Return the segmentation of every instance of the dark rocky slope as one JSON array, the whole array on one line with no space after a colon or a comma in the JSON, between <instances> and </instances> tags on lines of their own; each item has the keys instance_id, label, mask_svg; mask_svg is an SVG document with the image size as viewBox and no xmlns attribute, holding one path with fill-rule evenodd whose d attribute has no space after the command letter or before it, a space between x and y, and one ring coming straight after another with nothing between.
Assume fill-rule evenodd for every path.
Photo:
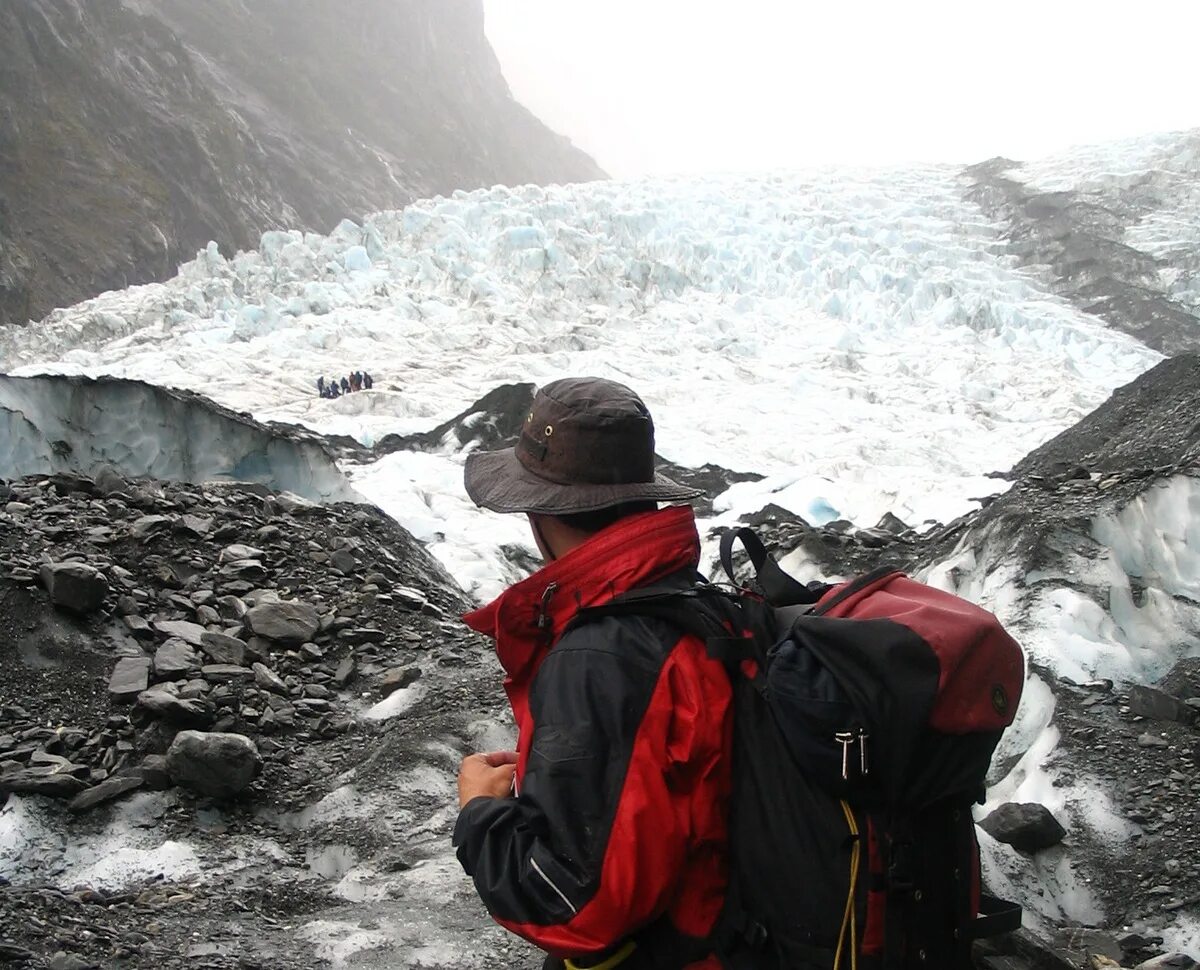
<instances>
[{"instance_id":1,"label":"dark rocky slope","mask_svg":"<svg viewBox=\"0 0 1200 970\"><path fill-rule=\"evenodd\" d=\"M340 220L449 190L496 184L586 180L603 175L594 162L515 103L485 37L481 0L367 0L349 5L330 0L205 0L87 0L25 0L0 6L0 324L22 323L105 290L166 277L212 238L226 250L251 247L267 227L329 229Z\"/></svg>"},{"instance_id":2,"label":"dark rocky slope","mask_svg":"<svg viewBox=\"0 0 1200 970\"><path fill-rule=\"evenodd\" d=\"M966 168L967 195L991 217L1005 223L1011 251L1021 264L1046 277L1052 289L1076 306L1166 354L1200 350L1200 307L1182 298L1166 280L1172 275L1194 278L1197 258L1193 249L1184 243L1168 254L1153 255L1131 245L1125 231L1153 212L1178 205L1200 180L1200 173L1184 166L1180 171L1151 170L1131 178L1104 180L1069 190L1043 191L1022 181L1021 163L1000 157ZM1183 137L1178 150L1182 156L1195 152L1200 136L1194 132Z\"/></svg>"}]
</instances>

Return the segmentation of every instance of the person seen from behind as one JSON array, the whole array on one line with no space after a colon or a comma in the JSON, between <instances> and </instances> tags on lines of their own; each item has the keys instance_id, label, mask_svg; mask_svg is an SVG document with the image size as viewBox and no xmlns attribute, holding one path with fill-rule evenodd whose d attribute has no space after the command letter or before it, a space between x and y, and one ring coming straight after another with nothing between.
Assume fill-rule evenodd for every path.
<instances>
[{"instance_id":1,"label":"person seen from behind","mask_svg":"<svg viewBox=\"0 0 1200 970\"><path fill-rule=\"evenodd\" d=\"M619 383L596 378L566 378L539 389L514 449L470 455L465 472L466 491L476 504L493 511L526 515L545 566L466 618L467 625L493 638L518 729L517 751L473 754L463 759L458 780L460 811L453 837L459 859L493 918L547 953L545 968L685 967L712 970L721 966L707 941L721 911L726 879L727 805L730 793L731 685L723 665L707 655L704 642L653 618L613 615L569 629L577 612L646 586L684 588L699 582L700 543L691 506L658 504L689 501L702 494L656 473L654 424L638 394Z\"/></svg>"}]
</instances>

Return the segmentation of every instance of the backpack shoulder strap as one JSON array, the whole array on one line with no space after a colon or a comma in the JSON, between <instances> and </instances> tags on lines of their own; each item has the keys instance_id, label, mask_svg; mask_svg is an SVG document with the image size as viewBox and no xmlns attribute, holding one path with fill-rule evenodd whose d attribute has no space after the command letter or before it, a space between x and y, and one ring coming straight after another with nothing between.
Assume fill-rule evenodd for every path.
<instances>
[{"instance_id":1,"label":"backpack shoulder strap","mask_svg":"<svg viewBox=\"0 0 1200 970\"><path fill-rule=\"evenodd\" d=\"M757 636L746 637L745 631L758 632L739 597L711 584L699 584L691 587L645 587L622 594L602 605L581 609L567 626L564 633L580 625L609 616L630 616L658 619L705 642L708 654L732 671L736 670L740 661L765 648Z\"/></svg>"},{"instance_id":2,"label":"backpack shoulder strap","mask_svg":"<svg viewBox=\"0 0 1200 970\"><path fill-rule=\"evenodd\" d=\"M722 567L729 579L736 584L732 558L735 543L740 540L748 555L755 572L755 577L768 602L775 606L811 605L818 601L826 588L812 589L787 574L769 553L757 535L751 529L745 527L727 531L721 536L720 557Z\"/></svg>"}]
</instances>

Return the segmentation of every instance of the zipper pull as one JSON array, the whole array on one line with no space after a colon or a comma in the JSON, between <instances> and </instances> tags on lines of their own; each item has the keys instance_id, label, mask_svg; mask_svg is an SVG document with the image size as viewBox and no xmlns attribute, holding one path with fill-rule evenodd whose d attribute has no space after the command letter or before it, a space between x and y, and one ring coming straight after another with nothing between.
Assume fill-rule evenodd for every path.
<instances>
[{"instance_id":1,"label":"zipper pull","mask_svg":"<svg viewBox=\"0 0 1200 970\"><path fill-rule=\"evenodd\" d=\"M835 740L839 742L842 746L842 779L848 782L849 762L849 752L850 746L855 742L855 735L851 732L839 732L834 735Z\"/></svg>"},{"instance_id":2,"label":"zipper pull","mask_svg":"<svg viewBox=\"0 0 1200 970\"><path fill-rule=\"evenodd\" d=\"M860 770L861 776L865 777L869 771L867 744L870 735L864 729L860 727L857 740L858 740L860 755Z\"/></svg>"},{"instance_id":3,"label":"zipper pull","mask_svg":"<svg viewBox=\"0 0 1200 970\"><path fill-rule=\"evenodd\" d=\"M535 624L539 630L544 630L551 626L552 622L548 613L549 605L550 601L558 587L558 583L550 583L545 589L542 595L539 609Z\"/></svg>"}]
</instances>

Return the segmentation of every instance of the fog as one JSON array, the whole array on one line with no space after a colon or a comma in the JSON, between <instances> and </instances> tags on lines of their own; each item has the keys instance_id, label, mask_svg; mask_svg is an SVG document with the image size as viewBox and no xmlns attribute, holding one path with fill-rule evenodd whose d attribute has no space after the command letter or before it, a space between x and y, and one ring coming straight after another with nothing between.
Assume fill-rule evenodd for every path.
<instances>
[{"instance_id":1,"label":"fog","mask_svg":"<svg viewBox=\"0 0 1200 970\"><path fill-rule=\"evenodd\" d=\"M1080 143L1200 125L1193 47L1200 28L1200 5L1157 1L1103 5L1082 2L967 4L951 2L820 4L741 0L737 3L708 0L485 0L488 33L516 98L595 157L612 175L757 169L831 163L886 164L916 161L972 162L998 154L1030 159Z\"/></svg>"}]
</instances>

